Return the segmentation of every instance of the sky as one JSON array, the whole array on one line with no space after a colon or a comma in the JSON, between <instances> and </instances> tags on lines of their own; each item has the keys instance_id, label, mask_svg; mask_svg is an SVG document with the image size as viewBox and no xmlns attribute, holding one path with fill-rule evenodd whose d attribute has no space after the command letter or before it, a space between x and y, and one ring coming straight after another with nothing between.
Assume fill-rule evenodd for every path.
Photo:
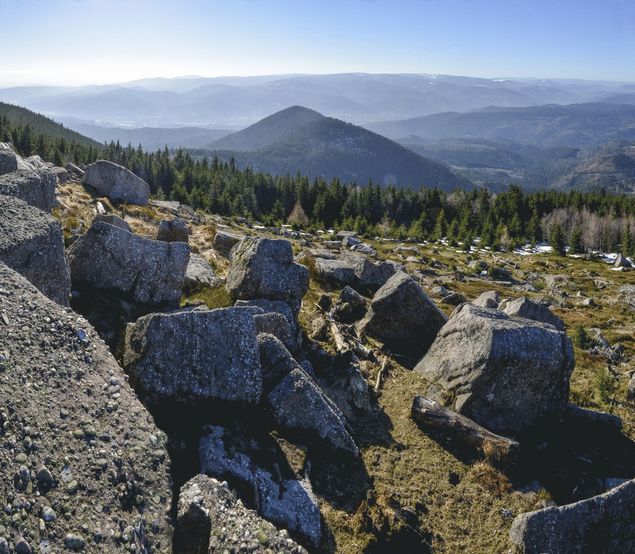
<instances>
[{"instance_id":1,"label":"sky","mask_svg":"<svg viewBox=\"0 0 635 554\"><path fill-rule=\"evenodd\" d=\"M31 84L77 85L113 83L148 77L253 75L356 72L379 73L433 73L490 77L576 78L604 80L635 81L635 0L0 0L0 53L0 86Z\"/></svg>"}]
</instances>

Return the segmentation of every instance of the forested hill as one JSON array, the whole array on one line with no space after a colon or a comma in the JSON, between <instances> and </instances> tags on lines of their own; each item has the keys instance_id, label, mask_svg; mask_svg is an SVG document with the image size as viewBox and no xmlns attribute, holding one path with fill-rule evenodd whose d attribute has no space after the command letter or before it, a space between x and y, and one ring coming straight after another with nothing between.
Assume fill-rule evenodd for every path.
<instances>
[{"instance_id":1,"label":"forested hill","mask_svg":"<svg viewBox=\"0 0 635 554\"><path fill-rule=\"evenodd\" d=\"M69 129L47 117L19 106L0 102L0 119L4 121L4 126L8 127L9 123L12 127L24 127L29 126L33 134L42 133L51 139L62 139L69 142L75 142L84 146L89 147L100 148L102 145L98 142L70 129Z\"/></svg>"},{"instance_id":2,"label":"forested hill","mask_svg":"<svg viewBox=\"0 0 635 554\"><path fill-rule=\"evenodd\" d=\"M362 128L296 105L268 117L244 130L227 136L212 144L210 148L226 161L232 157L240 167L249 167L255 170L278 175L301 173L311 178L320 177L327 179L336 178L361 184L371 181L385 185L416 188L424 186L451 190L458 187L468 188L472 185L468 180L457 175L445 164L427 159L388 139Z\"/></svg>"}]
</instances>

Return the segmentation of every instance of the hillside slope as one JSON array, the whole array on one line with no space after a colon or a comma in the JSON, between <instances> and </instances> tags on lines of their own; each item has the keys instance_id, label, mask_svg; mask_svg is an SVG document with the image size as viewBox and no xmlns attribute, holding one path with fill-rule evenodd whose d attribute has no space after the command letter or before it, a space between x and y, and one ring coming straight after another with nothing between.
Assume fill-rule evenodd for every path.
<instances>
[{"instance_id":1,"label":"hillside slope","mask_svg":"<svg viewBox=\"0 0 635 554\"><path fill-rule=\"evenodd\" d=\"M75 142L87 147L101 147L100 143L60 124L45 116L22 107L6 103L0 102L0 117L6 117L11 127L30 125L32 130L44 134L53 139L63 139L70 142Z\"/></svg>"},{"instance_id":2,"label":"hillside slope","mask_svg":"<svg viewBox=\"0 0 635 554\"><path fill-rule=\"evenodd\" d=\"M468 181L453 173L446 165L422 157L408 149L384 137L357 126L336 119L323 116L317 112L296 106L277 113L240 132L230 135L210 145L210 149L220 154L222 158L234 157L239 165L274 174L293 174L300 172L311 177L338 178L363 184L370 179L385 185L392 184L417 188L423 185L449 190L455 187L470 186Z\"/></svg>"}]
</instances>

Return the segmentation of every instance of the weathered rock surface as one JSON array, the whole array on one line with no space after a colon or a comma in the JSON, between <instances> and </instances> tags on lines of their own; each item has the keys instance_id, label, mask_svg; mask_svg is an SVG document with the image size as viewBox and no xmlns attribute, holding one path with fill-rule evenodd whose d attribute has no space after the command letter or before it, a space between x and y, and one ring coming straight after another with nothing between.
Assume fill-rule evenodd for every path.
<instances>
[{"instance_id":1,"label":"weathered rock surface","mask_svg":"<svg viewBox=\"0 0 635 554\"><path fill-rule=\"evenodd\" d=\"M168 552L171 547L171 528L168 517L171 500L169 462L166 456L165 438L127 383L123 372L91 327L74 313L47 299L24 278L0 263L0 388L3 392L0 413L3 446L0 450L0 497L4 499L0 520L3 539L13 544L16 552L60 552L79 549L86 552L128 552L131 544L136 544L137 551Z\"/></svg>"},{"instance_id":2,"label":"weathered rock surface","mask_svg":"<svg viewBox=\"0 0 635 554\"><path fill-rule=\"evenodd\" d=\"M289 467L266 447L253 439L240 441L220 426L207 427L207 434L199 441L199 455L202 472L243 486L241 490L251 491L252 497L245 500L250 502L261 516L278 526L284 528L315 547L319 544L322 536L321 518L319 508L308 483L297 480Z\"/></svg>"},{"instance_id":3,"label":"weathered rock surface","mask_svg":"<svg viewBox=\"0 0 635 554\"><path fill-rule=\"evenodd\" d=\"M229 258L232 248L242 240L244 236L229 232L218 228L213 240L213 247L218 253L226 258Z\"/></svg>"},{"instance_id":4,"label":"weathered rock surface","mask_svg":"<svg viewBox=\"0 0 635 554\"><path fill-rule=\"evenodd\" d=\"M0 175L17 171L18 168L17 157L10 144L2 142L0 142Z\"/></svg>"},{"instance_id":5,"label":"weathered rock surface","mask_svg":"<svg viewBox=\"0 0 635 554\"><path fill-rule=\"evenodd\" d=\"M633 267L631 263L622 253L618 254L615 260L614 265L615 268L628 268Z\"/></svg>"},{"instance_id":6,"label":"weathered rock surface","mask_svg":"<svg viewBox=\"0 0 635 554\"><path fill-rule=\"evenodd\" d=\"M157 240L168 242L180 242L189 243L189 236L191 232L186 222L180 218L176 218L172 220L164 220L160 221L157 236Z\"/></svg>"},{"instance_id":7,"label":"weathered rock surface","mask_svg":"<svg viewBox=\"0 0 635 554\"><path fill-rule=\"evenodd\" d=\"M498 292L494 290L490 291L486 291L481 294L471 303L476 306L488 308L492 308L496 309L499 305L501 300L500 296Z\"/></svg>"},{"instance_id":8,"label":"weathered rock surface","mask_svg":"<svg viewBox=\"0 0 635 554\"><path fill-rule=\"evenodd\" d=\"M305 440L310 444L318 444L327 445L333 449L347 452L356 457L359 453L358 449L346 428L344 417L332 400L325 395L315 382L300 366L281 342L273 335L261 334L258 338L266 399L277 424Z\"/></svg>"},{"instance_id":9,"label":"weathered rock surface","mask_svg":"<svg viewBox=\"0 0 635 554\"><path fill-rule=\"evenodd\" d=\"M562 332L550 325L510 316L496 310L464 304L455 310L448 322L441 330L431 348L414 369L432 383L427 395L472 419L487 428L499 434L520 432L550 417L559 416L568 405L569 379L574 366L573 350L570 339Z\"/></svg>"},{"instance_id":10,"label":"weathered rock surface","mask_svg":"<svg viewBox=\"0 0 635 554\"><path fill-rule=\"evenodd\" d=\"M317 275L319 279L329 284L336 286L341 286L350 285L356 281L356 277L354 272L352 266L345 261L338 259L315 258L315 267Z\"/></svg>"},{"instance_id":11,"label":"weathered rock surface","mask_svg":"<svg viewBox=\"0 0 635 554\"><path fill-rule=\"evenodd\" d=\"M57 180L54 174L48 169L37 170L29 169L24 169L0 176L0 195L6 195L16 197L39 209L49 213L56 204L55 189Z\"/></svg>"},{"instance_id":12,"label":"weathered rock surface","mask_svg":"<svg viewBox=\"0 0 635 554\"><path fill-rule=\"evenodd\" d=\"M93 222L100 221L114 226L132 233L132 229L126 221L120 217L114 214L101 214L99 213L94 216Z\"/></svg>"},{"instance_id":13,"label":"weathered rock surface","mask_svg":"<svg viewBox=\"0 0 635 554\"><path fill-rule=\"evenodd\" d=\"M61 167L53 167L49 169L54 175L58 183L64 183L69 181L71 177L67 170Z\"/></svg>"},{"instance_id":14,"label":"weathered rock surface","mask_svg":"<svg viewBox=\"0 0 635 554\"><path fill-rule=\"evenodd\" d=\"M635 481L631 480L603 494L571 504L558 507L551 507L536 511L522 514L515 518L510 531L511 542L516 551L525 554L573 554L592 553L619 554L635 551Z\"/></svg>"},{"instance_id":15,"label":"weathered rock surface","mask_svg":"<svg viewBox=\"0 0 635 554\"><path fill-rule=\"evenodd\" d=\"M368 313L359 323L360 332L377 339L396 351L414 356L418 356L427 351L441 328L448 319L428 297L418 283L405 273L399 272L392 277L380 288L372 299Z\"/></svg>"},{"instance_id":16,"label":"weathered rock surface","mask_svg":"<svg viewBox=\"0 0 635 554\"><path fill-rule=\"evenodd\" d=\"M0 195L0 260L25 277L45 295L62 305L67 306L70 290L70 276L64 253L62 229L58 221L50 215L39 210L14 197Z\"/></svg>"},{"instance_id":17,"label":"weathered rock surface","mask_svg":"<svg viewBox=\"0 0 635 554\"><path fill-rule=\"evenodd\" d=\"M207 260L202 256L198 254L190 254L189 262L186 269L184 284L185 288L210 287L220 287L223 283L223 279L217 275Z\"/></svg>"},{"instance_id":18,"label":"weathered rock surface","mask_svg":"<svg viewBox=\"0 0 635 554\"><path fill-rule=\"evenodd\" d=\"M292 353L297 353L299 347L295 330L284 315L278 312L262 312L254 315L254 320L258 334L269 334L274 336L280 340L288 351Z\"/></svg>"},{"instance_id":19,"label":"weathered rock surface","mask_svg":"<svg viewBox=\"0 0 635 554\"><path fill-rule=\"evenodd\" d=\"M296 554L305 553L306 550L293 541L285 530L280 530L245 506L228 487L227 483L202 475L197 475L181 487L178 506L175 552L179 554L210 554L216 552L254 552L263 554L273 552Z\"/></svg>"},{"instance_id":20,"label":"weathered rock surface","mask_svg":"<svg viewBox=\"0 0 635 554\"><path fill-rule=\"evenodd\" d=\"M526 297L519 297L519 298L505 302L500 308L503 312L511 316L515 316L549 324L563 331L565 328L564 322L552 312L547 306L534 302Z\"/></svg>"},{"instance_id":21,"label":"weathered rock surface","mask_svg":"<svg viewBox=\"0 0 635 554\"><path fill-rule=\"evenodd\" d=\"M87 167L82 180L83 184L90 187L95 190L100 194L107 197L111 200L117 202L126 202L139 205L147 205L150 194L150 188L146 182L124 167L109 161L103 160L99 160Z\"/></svg>"},{"instance_id":22,"label":"weathered rock surface","mask_svg":"<svg viewBox=\"0 0 635 554\"><path fill-rule=\"evenodd\" d=\"M342 258L345 261L352 267L357 280L356 286L363 290L376 291L381 287L396 273L403 270L403 265L390 261L373 262L363 255L355 253L345 253Z\"/></svg>"},{"instance_id":23,"label":"weathered rock surface","mask_svg":"<svg viewBox=\"0 0 635 554\"><path fill-rule=\"evenodd\" d=\"M232 264L227 279L227 288L234 300L264 299L271 300L281 300L289 304L294 314L298 313L302 299L308 289L309 275L307 268L294 262L291 243L285 240L247 238L238 244L232 252Z\"/></svg>"},{"instance_id":24,"label":"weathered rock surface","mask_svg":"<svg viewBox=\"0 0 635 554\"><path fill-rule=\"evenodd\" d=\"M67 253L73 286L84 286L100 289L114 289L123 293L130 294L135 301L145 304L157 304L175 302L180 298L186 270L189 260L189 247L182 243L166 243L145 238L98 220L70 246Z\"/></svg>"},{"instance_id":25,"label":"weathered rock surface","mask_svg":"<svg viewBox=\"0 0 635 554\"><path fill-rule=\"evenodd\" d=\"M124 361L125 367L146 394L154 398L170 398L199 400L212 399L257 403L261 397L262 379L253 313L251 309L234 307L212 310L190 310L161 314L150 314L140 318L133 324L129 324L126 330Z\"/></svg>"},{"instance_id":26,"label":"weathered rock surface","mask_svg":"<svg viewBox=\"0 0 635 554\"><path fill-rule=\"evenodd\" d=\"M332 311L332 317L338 321L345 323L351 323L360 319L366 314L367 301L363 296L348 285L341 290L336 304Z\"/></svg>"},{"instance_id":27,"label":"weathered rock surface","mask_svg":"<svg viewBox=\"0 0 635 554\"><path fill-rule=\"evenodd\" d=\"M283 315L293 330L297 335L297 324L293 312L288 304L283 301L260 299L255 299L253 300L238 300L235 302L235 306L240 307L257 307L263 310L264 313L279 313Z\"/></svg>"},{"instance_id":28,"label":"weathered rock surface","mask_svg":"<svg viewBox=\"0 0 635 554\"><path fill-rule=\"evenodd\" d=\"M624 304L626 307L632 311L635 311L635 285L623 285L619 287L617 301Z\"/></svg>"}]
</instances>

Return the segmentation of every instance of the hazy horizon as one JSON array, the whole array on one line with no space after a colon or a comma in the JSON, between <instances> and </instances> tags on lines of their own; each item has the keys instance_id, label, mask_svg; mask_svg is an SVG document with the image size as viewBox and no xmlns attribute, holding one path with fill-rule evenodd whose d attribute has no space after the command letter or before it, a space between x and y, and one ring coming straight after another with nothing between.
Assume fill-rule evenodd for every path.
<instances>
[{"instance_id":1,"label":"hazy horizon","mask_svg":"<svg viewBox=\"0 0 635 554\"><path fill-rule=\"evenodd\" d=\"M20 53L0 60L0 86L113 84L146 78L203 75L208 77L356 73L385 74L420 73L495 78L575 79L626 82L633 81L635 42L635 3L630 0L614 0L608 3L566 0L555 4L544 0L528 3L493 0L402 1L374 0L352 0L344 4L335 0L296 2L291 0L185 1L161 0L0 0L4 20L13 22L0 36L0 49Z\"/></svg>"}]
</instances>

